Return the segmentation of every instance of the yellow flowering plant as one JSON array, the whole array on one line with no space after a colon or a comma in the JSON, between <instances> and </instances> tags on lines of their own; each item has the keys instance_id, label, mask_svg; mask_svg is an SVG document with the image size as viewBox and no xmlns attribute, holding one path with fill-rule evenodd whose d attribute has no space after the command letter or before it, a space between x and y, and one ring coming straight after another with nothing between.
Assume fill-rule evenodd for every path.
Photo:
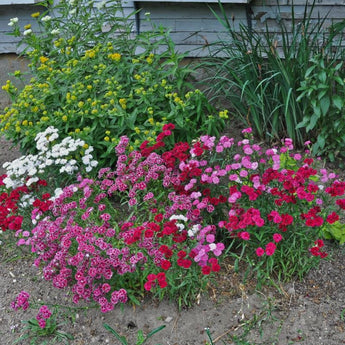
<instances>
[{"instance_id":1,"label":"yellow flowering plant","mask_svg":"<svg viewBox=\"0 0 345 345\"><path fill-rule=\"evenodd\" d=\"M116 23L114 13L121 7L118 2L108 1L104 9L97 10L88 0L60 1L52 13L60 13L57 17L43 20L48 15L35 13L33 17L45 30L22 37L22 41L30 48L25 52L31 61L30 66L33 77L28 84L14 95L12 104L0 117L0 130L9 138L21 147L24 152L35 153L33 140L38 133L44 131L49 125L59 129L60 136L70 136L83 140L94 147L94 155L101 165L109 165L115 161L114 149L121 135L127 135L133 143L133 149L144 140L153 141L165 123L175 123L174 141L188 141L202 134L216 135L223 125L224 120L207 101L205 95L187 82L187 78L191 71L188 67L181 67L180 63L184 56L177 53L169 36L164 28L153 28L149 31L130 38L129 34L132 30L130 22L126 24L121 16ZM114 38L101 30L101 18L109 25L111 17L118 29L124 27L123 31ZM87 14L87 10L100 11L100 16ZM85 33L84 37L74 26L76 22ZM157 53L157 46L166 47L165 51ZM13 88L5 85L4 90L14 93ZM19 24L15 22L14 32ZM70 16L76 16L72 22ZM137 53L139 46L142 53Z\"/></svg>"}]
</instances>

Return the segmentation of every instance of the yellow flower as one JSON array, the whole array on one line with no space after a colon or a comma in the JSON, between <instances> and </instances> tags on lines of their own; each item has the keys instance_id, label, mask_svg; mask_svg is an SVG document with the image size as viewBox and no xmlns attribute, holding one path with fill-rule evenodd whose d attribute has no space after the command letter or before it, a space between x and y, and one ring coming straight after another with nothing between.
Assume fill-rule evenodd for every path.
<instances>
[{"instance_id":1,"label":"yellow flower","mask_svg":"<svg viewBox=\"0 0 345 345\"><path fill-rule=\"evenodd\" d=\"M106 135L110 135L112 133L108 130L106 131L105 132Z\"/></svg>"},{"instance_id":2,"label":"yellow flower","mask_svg":"<svg viewBox=\"0 0 345 345\"><path fill-rule=\"evenodd\" d=\"M220 119L221 118L228 119L228 110L223 110L225 111L220 111L219 114Z\"/></svg>"},{"instance_id":3,"label":"yellow flower","mask_svg":"<svg viewBox=\"0 0 345 345\"><path fill-rule=\"evenodd\" d=\"M94 58L96 54L96 52L92 49L88 50L85 52L85 57L90 58Z\"/></svg>"},{"instance_id":4,"label":"yellow flower","mask_svg":"<svg viewBox=\"0 0 345 345\"><path fill-rule=\"evenodd\" d=\"M122 108L125 109L127 108L126 103L127 103L126 99L122 98L118 100L120 101L119 102Z\"/></svg>"},{"instance_id":5,"label":"yellow flower","mask_svg":"<svg viewBox=\"0 0 345 345\"><path fill-rule=\"evenodd\" d=\"M84 102L83 101L79 101L81 102L78 102L78 107L81 108L84 106Z\"/></svg>"},{"instance_id":6,"label":"yellow flower","mask_svg":"<svg viewBox=\"0 0 345 345\"><path fill-rule=\"evenodd\" d=\"M146 60L148 64L152 64L154 60L153 61L154 54L151 53L147 59Z\"/></svg>"},{"instance_id":7,"label":"yellow flower","mask_svg":"<svg viewBox=\"0 0 345 345\"><path fill-rule=\"evenodd\" d=\"M24 30L27 30L31 28L31 24L28 24L24 26Z\"/></svg>"},{"instance_id":8,"label":"yellow flower","mask_svg":"<svg viewBox=\"0 0 345 345\"><path fill-rule=\"evenodd\" d=\"M68 118L65 114L62 118L63 121L66 122L67 122Z\"/></svg>"},{"instance_id":9,"label":"yellow flower","mask_svg":"<svg viewBox=\"0 0 345 345\"><path fill-rule=\"evenodd\" d=\"M79 127L78 129L77 127L75 130L75 133L79 133L80 131Z\"/></svg>"},{"instance_id":10,"label":"yellow flower","mask_svg":"<svg viewBox=\"0 0 345 345\"><path fill-rule=\"evenodd\" d=\"M134 130L137 134L140 134L141 131L140 130L138 127L135 127Z\"/></svg>"},{"instance_id":11,"label":"yellow flower","mask_svg":"<svg viewBox=\"0 0 345 345\"><path fill-rule=\"evenodd\" d=\"M104 141L108 141L107 142L110 140L109 136L105 136L107 137L104 137Z\"/></svg>"},{"instance_id":12,"label":"yellow flower","mask_svg":"<svg viewBox=\"0 0 345 345\"><path fill-rule=\"evenodd\" d=\"M89 146L86 142L83 146L84 149L87 149Z\"/></svg>"},{"instance_id":13,"label":"yellow flower","mask_svg":"<svg viewBox=\"0 0 345 345\"><path fill-rule=\"evenodd\" d=\"M32 14L31 15L32 18L36 18L39 17L40 13L41 12L37 12Z\"/></svg>"},{"instance_id":14,"label":"yellow flower","mask_svg":"<svg viewBox=\"0 0 345 345\"><path fill-rule=\"evenodd\" d=\"M117 61L117 62L120 61L121 57L121 54L117 53L112 53L114 54L108 54L108 58L112 60Z\"/></svg>"},{"instance_id":15,"label":"yellow flower","mask_svg":"<svg viewBox=\"0 0 345 345\"><path fill-rule=\"evenodd\" d=\"M10 84L8 83L5 84L7 85L3 85L2 88L4 91L8 92L10 88Z\"/></svg>"},{"instance_id":16,"label":"yellow flower","mask_svg":"<svg viewBox=\"0 0 345 345\"><path fill-rule=\"evenodd\" d=\"M26 120L25 119L22 123L23 126L27 126L28 125L28 121Z\"/></svg>"}]
</instances>

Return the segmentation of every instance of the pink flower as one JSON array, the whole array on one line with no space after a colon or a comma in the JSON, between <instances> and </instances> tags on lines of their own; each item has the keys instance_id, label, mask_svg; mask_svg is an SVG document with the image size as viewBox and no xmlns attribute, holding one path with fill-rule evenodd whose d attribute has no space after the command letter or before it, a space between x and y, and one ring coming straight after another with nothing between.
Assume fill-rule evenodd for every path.
<instances>
[{"instance_id":1,"label":"pink flower","mask_svg":"<svg viewBox=\"0 0 345 345\"><path fill-rule=\"evenodd\" d=\"M265 251L267 256L272 256L274 253L276 249L276 244L272 242L269 242L266 246Z\"/></svg>"},{"instance_id":2,"label":"pink flower","mask_svg":"<svg viewBox=\"0 0 345 345\"><path fill-rule=\"evenodd\" d=\"M262 248L260 247L256 249L256 255L259 257L261 257L263 254L264 256L265 250Z\"/></svg>"},{"instance_id":3,"label":"pink flower","mask_svg":"<svg viewBox=\"0 0 345 345\"><path fill-rule=\"evenodd\" d=\"M246 241L250 239L250 234L247 232L241 232L240 235L241 239L245 240Z\"/></svg>"},{"instance_id":4,"label":"pink flower","mask_svg":"<svg viewBox=\"0 0 345 345\"><path fill-rule=\"evenodd\" d=\"M281 234L277 233L276 232L273 236L273 238L274 242L279 243L282 239L283 238Z\"/></svg>"},{"instance_id":5,"label":"pink flower","mask_svg":"<svg viewBox=\"0 0 345 345\"><path fill-rule=\"evenodd\" d=\"M252 133L252 128L248 127L250 128L246 128L242 130L242 132L243 134L248 133Z\"/></svg>"}]
</instances>

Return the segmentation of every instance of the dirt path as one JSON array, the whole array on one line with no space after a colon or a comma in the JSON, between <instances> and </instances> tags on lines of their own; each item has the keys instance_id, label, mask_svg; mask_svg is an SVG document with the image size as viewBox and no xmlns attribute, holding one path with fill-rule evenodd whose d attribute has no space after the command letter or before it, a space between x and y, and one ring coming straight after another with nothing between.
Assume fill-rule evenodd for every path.
<instances>
[{"instance_id":1,"label":"dirt path","mask_svg":"<svg viewBox=\"0 0 345 345\"><path fill-rule=\"evenodd\" d=\"M115 337L103 328L103 322L107 323L128 339L129 344L134 345L138 330L142 330L146 333L161 325L166 325L165 329L156 334L148 344L177 345L204 345L208 339L204 327L208 327L216 344L239 344L243 345L274 344L338 345L345 344L345 248L337 248L328 243L329 250L333 252L331 259L322 263L319 268L311 271L302 282L291 282L283 287L285 294L279 294L270 288L254 292L251 286L241 285L239 278L230 270L223 274L216 289L210 289L210 296L202 296L199 304L187 310L178 311L174 303L164 302L158 304L151 300L144 301L140 307L124 306L104 315L97 309L60 309L65 323L60 327L63 331L73 334L74 338L70 345L109 344L121 344ZM59 291L53 288L50 283L43 280L39 272L33 267L29 256L14 247L6 246L6 234L0 246L0 344L9 345L19 337L22 331L21 320L27 320L36 315L37 310L31 310L14 312L10 307L10 303L20 291L24 290L29 292L33 298L41 302L75 307L71 302L67 291ZM18 152L10 149L10 145L0 138L0 163L18 157ZM238 335L248 331L247 335L243 340L231 341L230 336ZM28 341L21 343L28 345Z\"/></svg>"}]
</instances>

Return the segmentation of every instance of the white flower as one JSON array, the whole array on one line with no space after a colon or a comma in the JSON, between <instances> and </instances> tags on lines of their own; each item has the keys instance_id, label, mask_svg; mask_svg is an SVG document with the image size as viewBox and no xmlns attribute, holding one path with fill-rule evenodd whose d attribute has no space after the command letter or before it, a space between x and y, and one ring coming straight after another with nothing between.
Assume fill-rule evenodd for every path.
<instances>
[{"instance_id":1,"label":"white flower","mask_svg":"<svg viewBox=\"0 0 345 345\"><path fill-rule=\"evenodd\" d=\"M74 15L76 12L76 8L74 8L70 11L69 12L70 15Z\"/></svg>"},{"instance_id":2,"label":"white flower","mask_svg":"<svg viewBox=\"0 0 345 345\"><path fill-rule=\"evenodd\" d=\"M217 247L218 246L214 243L209 244L209 247L211 251L215 250Z\"/></svg>"},{"instance_id":3,"label":"white flower","mask_svg":"<svg viewBox=\"0 0 345 345\"><path fill-rule=\"evenodd\" d=\"M38 181L40 179L37 177L32 177L28 179L26 183L27 186L29 186L34 183Z\"/></svg>"},{"instance_id":4,"label":"white flower","mask_svg":"<svg viewBox=\"0 0 345 345\"><path fill-rule=\"evenodd\" d=\"M55 188L54 195L52 198L51 196L51 200L53 200L60 196L63 192L64 191L60 188L57 188L56 190Z\"/></svg>"},{"instance_id":5,"label":"white flower","mask_svg":"<svg viewBox=\"0 0 345 345\"><path fill-rule=\"evenodd\" d=\"M58 35L60 32L60 30L58 29L53 29L51 32L52 35Z\"/></svg>"},{"instance_id":6,"label":"white flower","mask_svg":"<svg viewBox=\"0 0 345 345\"><path fill-rule=\"evenodd\" d=\"M90 155L86 155L88 156L83 156L82 159L82 161L84 165L88 165L90 162L90 156L92 159L92 156Z\"/></svg>"},{"instance_id":7,"label":"white flower","mask_svg":"<svg viewBox=\"0 0 345 345\"><path fill-rule=\"evenodd\" d=\"M11 18L9 23L8 24L9 26L13 26L14 24L18 22L18 17L13 17L15 18Z\"/></svg>"},{"instance_id":8,"label":"white flower","mask_svg":"<svg viewBox=\"0 0 345 345\"><path fill-rule=\"evenodd\" d=\"M52 18L48 15L47 15L43 17L42 16L41 21L46 22L50 21Z\"/></svg>"},{"instance_id":9,"label":"white flower","mask_svg":"<svg viewBox=\"0 0 345 345\"><path fill-rule=\"evenodd\" d=\"M30 29L28 29L24 31L23 34L25 36L26 36L32 33L32 30Z\"/></svg>"},{"instance_id":10,"label":"white flower","mask_svg":"<svg viewBox=\"0 0 345 345\"><path fill-rule=\"evenodd\" d=\"M189 219L182 215L173 215L168 219L171 220L176 220L174 219L179 220L183 220L185 222L189 221L187 220Z\"/></svg>"}]
</instances>

